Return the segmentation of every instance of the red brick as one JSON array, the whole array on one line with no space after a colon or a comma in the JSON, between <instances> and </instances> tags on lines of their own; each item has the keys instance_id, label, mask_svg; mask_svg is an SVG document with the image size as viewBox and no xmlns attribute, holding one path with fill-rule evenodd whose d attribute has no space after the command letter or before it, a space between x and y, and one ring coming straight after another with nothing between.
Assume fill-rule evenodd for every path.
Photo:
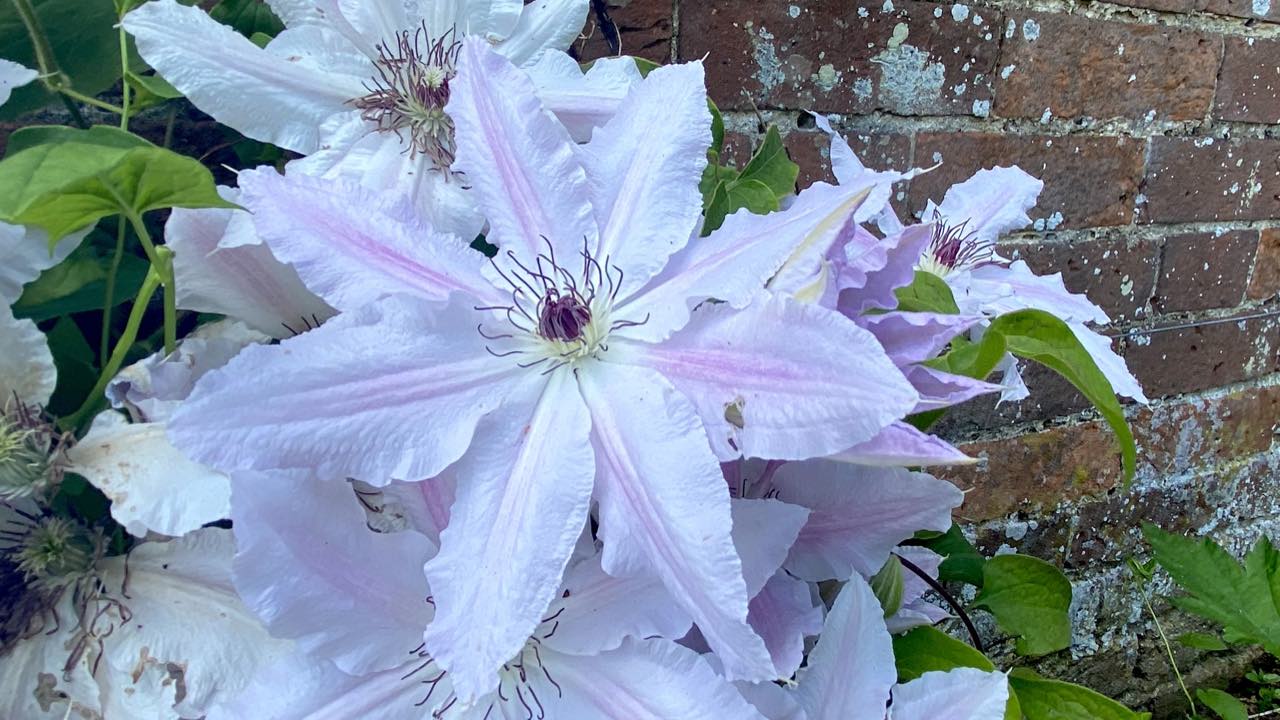
<instances>
[{"instance_id":1,"label":"red brick","mask_svg":"<svg viewBox=\"0 0 1280 720\"><path fill-rule=\"evenodd\" d=\"M1270 219L1280 215L1280 140L1236 140L1205 138L1153 138L1143 192L1146 197L1144 221L1161 223L1198 221Z\"/></svg>"},{"instance_id":2,"label":"red brick","mask_svg":"<svg viewBox=\"0 0 1280 720\"><path fill-rule=\"evenodd\" d=\"M1140 382L1150 398L1161 397L1218 387L1280 371L1280 322L1276 317L1205 324L1194 327L1134 335L1127 339L1123 354L1130 369ZM1183 323L1171 323L1166 327L1174 327Z\"/></svg>"},{"instance_id":3,"label":"red brick","mask_svg":"<svg viewBox=\"0 0 1280 720\"><path fill-rule=\"evenodd\" d=\"M1266 229L1261 232L1258 250L1248 290L1249 299L1259 300L1268 299L1280 294L1280 230Z\"/></svg>"},{"instance_id":4,"label":"red brick","mask_svg":"<svg viewBox=\"0 0 1280 720\"><path fill-rule=\"evenodd\" d=\"M1156 268L1160 250L1157 242L1147 239L1129 240L1118 236L1074 243L1044 243L1028 240L1019 240L1006 244L1001 250L1007 255L1025 260L1038 275L1061 271L1068 290L1086 295L1105 310L1114 321L1136 319L1141 315L1154 292Z\"/></svg>"},{"instance_id":5,"label":"red brick","mask_svg":"<svg viewBox=\"0 0 1280 720\"><path fill-rule=\"evenodd\" d=\"M673 12L672 0L608 0L609 15L619 31L622 53L647 59L664 64L670 60ZM610 52L602 30L598 27L595 13L590 13L581 39L573 45L574 52L584 61L608 56Z\"/></svg>"},{"instance_id":6,"label":"red brick","mask_svg":"<svg viewBox=\"0 0 1280 720\"><path fill-rule=\"evenodd\" d=\"M1188 311L1235 307L1242 301L1248 279L1247 269L1252 266L1258 245L1258 232L1253 229L1217 233L1196 233L1172 236L1165 240L1161 277L1157 288L1156 307L1163 312Z\"/></svg>"},{"instance_id":7,"label":"red brick","mask_svg":"<svg viewBox=\"0 0 1280 720\"><path fill-rule=\"evenodd\" d=\"M1186 120L1205 117L1213 98L1221 44L1220 37L1188 29L1112 21L1060 14L1022 13L1010 15L996 81L994 115L1015 118L1040 118L1047 112L1056 117L1074 117Z\"/></svg>"},{"instance_id":8,"label":"red brick","mask_svg":"<svg viewBox=\"0 0 1280 720\"><path fill-rule=\"evenodd\" d=\"M965 444L963 450L985 461L973 467L945 469L939 475L970 491L957 515L969 521L995 520L1016 513L1038 513L1068 502L1068 513L1081 515L1080 530L1088 535L1112 524L1127 527L1161 516L1160 503L1138 502L1139 513L1126 501L1130 494L1107 500L1105 494L1118 486L1121 466L1113 438L1105 424L1095 421L1003 439ZM1280 387L1252 388L1221 397L1173 402L1149 408L1136 408L1129 413L1129 423L1138 446L1138 480L1164 478L1199 468L1211 468L1268 451L1280 417ZM1075 501L1093 497L1103 498L1093 510L1073 509ZM1164 503L1165 513L1179 511L1178 503ZM1072 554L1084 552L1083 544L1077 543Z\"/></svg>"},{"instance_id":9,"label":"red brick","mask_svg":"<svg viewBox=\"0 0 1280 720\"><path fill-rule=\"evenodd\" d=\"M1043 228L1050 229L1124 225L1131 221L1143 164L1145 142L1123 137L1066 137L1012 136L972 133L922 133L917 137L914 161L920 167L942 162L942 166L913 180L908 193L908 207L915 212L922 211L928 199L940 201L947 187L968 177L976 170L997 165L1017 165L1045 182L1039 203L1031 213L1032 219L1044 219Z\"/></svg>"},{"instance_id":10,"label":"red brick","mask_svg":"<svg viewBox=\"0 0 1280 720\"><path fill-rule=\"evenodd\" d=\"M1115 0L1118 4L1134 7L1160 11L1184 13L1203 12L1252 19L1262 19L1272 22L1280 20L1280 3L1273 2L1265 2L1266 10L1260 14L1254 12L1255 6L1254 0Z\"/></svg>"},{"instance_id":11,"label":"red brick","mask_svg":"<svg viewBox=\"0 0 1280 720\"><path fill-rule=\"evenodd\" d=\"M1003 23L998 11L904 0L900 2L851 2L847 0L792 0L785 2L758 0L701 0L680 4L680 55L683 60L708 56L709 89L714 100L724 108L800 108L839 113L865 113L878 110L907 115L984 114L989 106L991 81Z\"/></svg>"},{"instance_id":12,"label":"red brick","mask_svg":"<svg viewBox=\"0 0 1280 720\"><path fill-rule=\"evenodd\" d=\"M1264 123L1280 123L1280 41L1230 36L1225 39L1225 53L1219 76L1213 116L1225 120Z\"/></svg>"}]
</instances>

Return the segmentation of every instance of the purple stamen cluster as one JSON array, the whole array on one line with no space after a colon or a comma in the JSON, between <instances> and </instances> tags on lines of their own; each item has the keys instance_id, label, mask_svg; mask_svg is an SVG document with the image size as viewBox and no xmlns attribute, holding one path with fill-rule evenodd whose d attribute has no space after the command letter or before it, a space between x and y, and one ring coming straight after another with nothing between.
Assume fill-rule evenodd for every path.
<instances>
[{"instance_id":1,"label":"purple stamen cluster","mask_svg":"<svg viewBox=\"0 0 1280 720\"><path fill-rule=\"evenodd\" d=\"M351 104L362 111L362 117L375 125L380 132L392 132L408 143L410 154L426 154L440 171L448 170L456 151L453 120L443 111L450 97L449 83L456 74L456 62L461 46L452 29L434 40L424 24L417 31L402 31L395 37L395 48L384 42L378 46L379 57L375 64L379 75L366 84L369 93L363 97L352 100Z\"/></svg>"},{"instance_id":2,"label":"purple stamen cluster","mask_svg":"<svg viewBox=\"0 0 1280 720\"><path fill-rule=\"evenodd\" d=\"M962 269L971 269L996 262L994 242L977 240L976 231L968 231L968 219L957 225L948 225L936 211L934 217L935 223L933 236L927 252L937 265L949 270Z\"/></svg>"}]
</instances>

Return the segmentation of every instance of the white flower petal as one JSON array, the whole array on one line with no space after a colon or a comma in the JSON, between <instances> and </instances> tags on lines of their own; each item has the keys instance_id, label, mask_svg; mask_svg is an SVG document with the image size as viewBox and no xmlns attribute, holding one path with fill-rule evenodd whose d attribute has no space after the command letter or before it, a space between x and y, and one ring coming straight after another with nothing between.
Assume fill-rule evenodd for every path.
<instances>
[{"instance_id":1,"label":"white flower petal","mask_svg":"<svg viewBox=\"0 0 1280 720\"><path fill-rule=\"evenodd\" d=\"M8 60L0 59L0 107L8 101L13 90L34 81L39 75L37 71Z\"/></svg>"},{"instance_id":2,"label":"white flower petal","mask_svg":"<svg viewBox=\"0 0 1280 720\"><path fill-rule=\"evenodd\" d=\"M209 706L242 690L255 675L260 666L288 652L288 643L272 639L238 599L230 578L234 543L229 530L205 528L169 542L149 542L138 545L127 557L127 576L124 555L106 559L102 571L109 589L126 588L130 618L104 640L105 661L111 670L129 677L151 665L180 668L185 693L175 710L184 717L201 717ZM163 688L120 683L120 692L160 692ZM158 680L161 676L146 674L147 679Z\"/></svg>"},{"instance_id":3,"label":"white flower petal","mask_svg":"<svg viewBox=\"0 0 1280 720\"><path fill-rule=\"evenodd\" d=\"M399 666L421 642L422 632L432 618L428 586L420 571L421 564L435 552L435 544L416 532L376 533L367 528L363 510L351 486L342 480L316 477L304 471L261 473L238 473L233 476L233 520L238 551L234 563L235 586L247 605L261 617L274 636L295 640L299 649L332 660L344 671L360 674Z\"/></svg>"},{"instance_id":4,"label":"white flower petal","mask_svg":"<svg viewBox=\"0 0 1280 720\"><path fill-rule=\"evenodd\" d=\"M129 13L121 23L135 39L141 56L203 111L250 137L301 153L313 151L318 143L318 128L329 115L349 109L344 103L367 93L362 84L363 75L372 76L372 65L345 40L316 25L304 25L284 32L268 49L260 48L229 27L216 22L199 8L183 6L174 0L152 0ZM344 73L365 63L370 71L359 76Z\"/></svg>"},{"instance_id":5,"label":"white flower petal","mask_svg":"<svg viewBox=\"0 0 1280 720\"><path fill-rule=\"evenodd\" d=\"M47 233L39 228L0 223L0 304L11 305L21 296L24 286L38 277L41 272L61 262L76 248L92 228L88 228L67 235L50 251Z\"/></svg>"},{"instance_id":6,"label":"white flower petal","mask_svg":"<svg viewBox=\"0 0 1280 720\"><path fill-rule=\"evenodd\" d=\"M932 671L904 684L896 686L893 691L893 701L889 714L889 720L1000 720L1004 718L1009 695L1008 680L1004 673L983 671L975 668L956 668L949 671Z\"/></svg>"},{"instance_id":7,"label":"white flower petal","mask_svg":"<svg viewBox=\"0 0 1280 720\"><path fill-rule=\"evenodd\" d=\"M599 363L580 372L583 394L591 411L597 467L596 486L605 571L615 575L656 573L698 626L708 643L724 660L728 676L735 679L772 679L772 665L762 641L746 624L747 598L741 563L732 544L729 492L692 405L658 374L646 368Z\"/></svg>"},{"instance_id":8,"label":"white flower petal","mask_svg":"<svg viewBox=\"0 0 1280 720\"><path fill-rule=\"evenodd\" d=\"M963 502L963 493L952 484L926 474L898 468L863 467L824 460L784 464L773 477L773 488L781 500L811 508L809 518L793 546L785 567L799 578L814 581L845 579L854 574L870 577L879 570L894 547L921 529L946 531L951 525L951 510Z\"/></svg>"},{"instance_id":9,"label":"white flower petal","mask_svg":"<svg viewBox=\"0 0 1280 720\"><path fill-rule=\"evenodd\" d=\"M45 405L55 389L57 374L45 336L31 320L15 318L7 304L0 303L0 407L15 397L26 404Z\"/></svg>"},{"instance_id":10,"label":"white flower petal","mask_svg":"<svg viewBox=\"0 0 1280 720\"><path fill-rule=\"evenodd\" d=\"M230 485L225 475L189 460L168 441L162 423L127 423L108 419L96 421L89 433L67 451L68 470L82 475L112 500L111 515L132 535L143 538L149 531L171 536L179 536L230 515ZM122 419L118 412L108 411L102 415Z\"/></svg>"},{"instance_id":11,"label":"white flower petal","mask_svg":"<svg viewBox=\"0 0 1280 720\"><path fill-rule=\"evenodd\" d=\"M702 197L697 188L706 164L706 149L711 143L711 119L707 104L702 63L694 62L655 69L626 97L614 118L593 133L591 142L581 148L581 158L589 180L588 189L601 226L597 256L610 258L613 266L625 271L617 293L626 298L665 266L670 256L685 246L702 216Z\"/></svg>"},{"instance_id":12,"label":"white flower petal","mask_svg":"<svg viewBox=\"0 0 1280 720\"><path fill-rule=\"evenodd\" d=\"M883 621L883 610L868 583L860 576L855 575L842 588L827 617L823 631L816 645L809 655L806 667L800 670L795 695L810 720L882 720L889 695L897 675L890 636Z\"/></svg>"},{"instance_id":13,"label":"white flower petal","mask_svg":"<svg viewBox=\"0 0 1280 720\"><path fill-rule=\"evenodd\" d=\"M819 634L823 624L823 608L815 600L810 584L780 570L772 576L759 593L753 597L749 607L748 621L765 642L770 651L778 677L790 678L799 667L803 658L806 637Z\"/></svg>"},{"instance_id":14,"label":"white flower petal","mask_svg":"<svg viewBox=\"0 0 1280 720\"><path fill-rule=\"evenodd\" d=\"M589 140L594 129L603 125L618 112L619 106L630 91L642 78L633 57L600 58L584 73L580 65L567 53L551 50L540 55L537 61L525 67L545 108L555 114L576 142L585 142Z\"/></svg>"},{"instance_id":15,"label":"white flower petal","mask_svg":"<svg viewBox=\"0 0 1280 720\"><path fill-rule=\"evenodd\" d=\"M496 46L497 51L519 66L536 61L541 53L549 51L567 50L582 31L589 11L589 0L534 0L524 6L517 23L499 36L507 38ZM502 4L519 4L519 0L503 0Z\"/></svg>"},{"instance_id":16,"label":"white flower petal","mask_svg":"<svg viewBox=\"0 0 1280 720\"><path fill-rule=\"evenodd\" d=\"M68 676L62 673L77 639L76 613L68 591L56 607L58 622L50 618L41 630L16 643L8 653L0 656L0 718L16 720L64 720L69 717L98 718L102 710L98 684L91 674L91 658L85 657L70 666Z\"/></svg>"},{"instance_id":17,"label":"white flower petal","mask_svg":"<svg viewBox=\"0 0 1280 720\"><path fill-rule=\"evenodd\" d=\"M441 551L425 565L438 613L425 634L426 648L449 673L461 700L467 702L497 689L499 668L517 654L538 626L561 585L563 572L588 516L595 465L589 438L591 421L571 372L561 371L546 379L534 374L509 392L505 404L477 428L478 443L454 466L459 483L448 526L441 533Z\"/></svg>"},{"instance_id":18,"label":"white flower petal","mask_svg":"<svg viewBox=\"0 0 1280 720\"><path fill-rule=\"evenodd\" d=\"M460 34L478 36L492 42L508 38L518 27L522 27L533 19L526 19L532 9L521 0L462 0L458 5L457 29ZM580 30L585 19L585 12L583 19L579 21L576 30Z\"/></svg>"}]
</instances>

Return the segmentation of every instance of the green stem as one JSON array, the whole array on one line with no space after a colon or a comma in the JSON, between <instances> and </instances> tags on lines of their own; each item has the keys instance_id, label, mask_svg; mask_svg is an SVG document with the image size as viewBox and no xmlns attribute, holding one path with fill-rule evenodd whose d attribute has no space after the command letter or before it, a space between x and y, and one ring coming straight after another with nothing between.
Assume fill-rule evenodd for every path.
<instances>
[{"instance_id":1,"label":"green stem","mask_svg":"<svg viewBox=\"0 0 1280 720\"><path fill-rule=\"evenodd\" d=\"M108 359L112 318L113 314L115 288L119 269L123 258L127 229L126 223L121 217L118 221L117 239L113 257L106 281L100 351L101 363L105 365Z\"/></svg>"},{"instance_id":2,"label":"green stem","mask_svg":"<svg viewBox=\"0 0 1280 720\"><path fill-rule=\"evenodd\" d=\"M68 97L88 105L116 114L124 114L125 110L121 107L78 92L68 87L56 85L52 88L62 94Z\"/></svg>"},{"instance_id":3,"label":"green stem","mask_svg":"<svg viewBox=\"0 0 1280 720\"><path fill-rule=\"evenodd\" d=\"M29 35L42 81L50 90L56 91L57 87L51 84L51 78L62 74L58 66L41 23L32 6L28 0L11 0Z\"/></svg>"},{"instance_id":4,"label":"green stem","mask_svg":"<svg viewBox=\"0 0 1280 720\"><path fill-rule=\"evenodd\" d=\"M81 407L74 413L61 421L65 428L72 429L80 427L97 408L101 401L107 385L120 369L124 362L137 337L138 331L152 296L161 283L160 276L153 267L148 273L133 304L126 326L98 380Z\"/></svg>"},{"instance_id":5,"label":"green stem","mask_svg":"<svg viewBox=\"0 0 1280 720\"><path fill-rule=\"evenodd\" d=\"M122 23L118 30L119 40L119 49L122 71L122 100L120 128L125 131L129 130L131 91L129 80L129 63L127 47L127 37Z\"/></svg>"},{"instance_id":6,"label":"green stem","mask_svg":"<svg viewBox=\"0 0 1280 720\"><path fill-rule=\"evenodd\" d=\"M164 294L163 298L164 318L164 342L166 355L173 353L176 348L177 313L176 304L176 291L173 267L173 253L169 248L161 246L157 248L157 253L161 258L164 265L161 271L163 278Z\"/></svg>"},{"instance_id":7,"label":"green stem","mask_svg":"<svg viewBox=\"0 0 1280 720\"><path fill-rule=\"evenodd\" d=\"M1164 647L1177 681L1189 704L1194 717L1197 713L1197 707L1187 686L1184 681L1172 652L1171 646L1155 613L1148 596L1144 590L1143 597L1145 606L1153 621Z\"/></svg>"}]
</instances>

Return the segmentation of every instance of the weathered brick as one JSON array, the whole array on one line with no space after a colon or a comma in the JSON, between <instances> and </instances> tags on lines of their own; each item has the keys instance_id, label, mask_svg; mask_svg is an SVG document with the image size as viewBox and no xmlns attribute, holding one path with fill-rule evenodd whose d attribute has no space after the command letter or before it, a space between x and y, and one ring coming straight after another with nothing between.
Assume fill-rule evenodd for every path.
<instances>
[{"instance_id":1,"label":"weathered brick","mask_svg":"<svg viewBox=\"0 0 1280 720\"><path fill-rule=\"evenodd\" d=\"M1204 12L1250 19L1262 19L1273 22L1280 21L1280 3L1252 0L1115 0L1118 4L1134 7L1160 11L1181 13Z\"/></svg>"},{"instance_id":2,"label":"weathered brick","mask_svg":"<svg viewBox=\"0 0 1280 720\"><path fill-rule=\"evenodd\" d=\"M1176 329L1135 335L1127 340L1123 353L1129 367L1150 397L1160 397L1218 387L1280 371L1280 322L1275 318L1262 318L1197 325L1193 327Z\"/></svg>"},{"instance_id":3,"label":"weathered brick","mask_svg":"<svg viewBox=\"0 0 1280 720\"><path fill-rule=\"evenodd\" d=\"M1015 118L1074 117L1186 120L1204 117L1213 99L1221 44L1220 37L1185 28L1116 22L1064 14L1020 13L1008 15L995 89L994 115Z\"/></svg>"},{"instance_id":4,"label":"weathered brick","mask_svg":"<svg viewBox=\"0 0 1280 720\"><path fill-rule=\"evenodd\" d=\"M898 114L986 114L990 103L990 86L1003 20L997 11L906 0L896 3L807 0L784 1L704 0L680 5L680 55L683 60L708 56L709 89L714 100L724 108L807 108L825 112L858 113L882 110Z\"/></svg>"},{"instance_id":5,"label":"weathered brick","mask_svg":"<svg viewBox=\"0 0 1280 720\"><path fill-rule=\"evenodd\" d=\"M618 30L623 54L641 57L656 62L665 63L670 60L673 12L673 3L669 0L609 0L607 4L609 15ZM610 52L603 30L598 26L595 14L590 13L582 37L573 47L574 52L584 61L608 56Z\"/></svg>"},{"instance_id":6,"label":"weathered brick","mask_svg":"<svg viewBox=\"0 0 1280 720\"><path fill-rule=\"evenodd\" d=\"M1045 187L1031 218L1044 220L1041 227L1048 229L1123 225L1131 221L1143 165L1145 142L1123 137L1065 137L1013 136L979 133L922 133L917 136L914 163L924 167L941 161L942 166L913 180L908 193L908 204L911 211L920 212L928 199L941 200L947 187L968 177L976 170L997 165L1016 165L1044 181Z\"/></svg>"},{"instance_id":7,"label":"weathered brick","mask_svg":"<svg viewBox=\"0 0 1280 720\"><path fill-rule=\"evenodd\" d=\"M1135 319L1140 316L1154 291L1156 270L1160 249L1157 242L1149 239L1126 240L1120 237L1107 237L1078 243L1043 243L1030 240L1018 240L1003 245L1002 250L1007 256L1025 260L1038 275L1061 271L1067 290L1084 294L1104 309L1114 321Z\"/></svg>"},{"instance_id":8,"label":"weathered brick","mask_svg":"<svg viewBox=\"0 0 1280 720\"><path fill-rule=\"evenodd\" d=\"M1036 433L1009 438L965 444L963 450L985 461L972 467L944 469L938 474L969 491L958 515L979 522L1021 513L1033 516L1063 504L1072 515L1081 512L1074 502L1097 497L1100 504L1081 517L1080 530L1095 533L1108 522L1135 525L1145 517L1155 519L1161 514L1151 502L1141 502L1135 508L1122 496L1107 497L1120 480L1120 465L1113 437L1101 421L1051 428ZM1129 421L1138 449L1138 486L1200 468L1209 469L1236 464L1268 451L1280 420L1280 387L1268 386L1211 398L1194 398L1131 411Z\"/></svg>"},{"instance_id":9,"label":"weathered brick","mask_svg":"<svg viewBox=\"0 0 1280 720\"><path fill-rule=\"evenodd\" d=\"M801 167L797 186L804 188L817 181L835 182L830 165L830 139L825 133L806 131L790 131L784 138L784 143L792 160ZM894 133L861 134L849 133L845 138L864 164L873 169L905 169L910 163L910 136ZM754 148L763 138L763 133L728 132L725 141L724 161L739 167L745 166Z\"/></svg>"},{"instance_id":10,"label":"weathered brick","mask_svg":"<svg viewBox=\"0 0 1280 720\"><path fill-rule=\"evenodd\" d=\"M1252 265L1258 244L1258 232L1253 229L1216 233L1195 233L1171 236L1165 242L1161 274L1156 293L1156 307L1163 312L1202 310L1234 307L1242 301L1248 279L1248 268Z\"/></svg>"},{"instance_id":11,"label":"weathered brick","mask_svg":"<svg viewBox=\"0 0 1280 720\"><path fill-rule=\"evenodd\" d=\"M1280 41L1230 36L1225 39L1225 51L1219 77L1213 113L1215 117L1226 120L1265 123L1280 123Z\"/></svg>"},{"instance_id":12,"label":"weathered brick","mask_svg":"<svg viewBox=\"0 0 1280 720\"><path fill-rule=\"evenodd\" d=\"M1254 268L1248 289L1248 297L1255 300L1268 299L1280 294L1280 229L1266 229L1261 232Z\"/></svg>"},{"instance_id":13,"label":"weathered brick","mask_svg":"<svg viewBox=\"0 0 1280 720\"><path fill-rule=\"evenodd\" d=\"M1268 140L1158 137L1151 140L1151 148L1143 190L1146 200L1142 217L1144 221L1162 223L1237 219L1246 220L1280 217L1280 140Z\"/></svg>"}]
</instances>

